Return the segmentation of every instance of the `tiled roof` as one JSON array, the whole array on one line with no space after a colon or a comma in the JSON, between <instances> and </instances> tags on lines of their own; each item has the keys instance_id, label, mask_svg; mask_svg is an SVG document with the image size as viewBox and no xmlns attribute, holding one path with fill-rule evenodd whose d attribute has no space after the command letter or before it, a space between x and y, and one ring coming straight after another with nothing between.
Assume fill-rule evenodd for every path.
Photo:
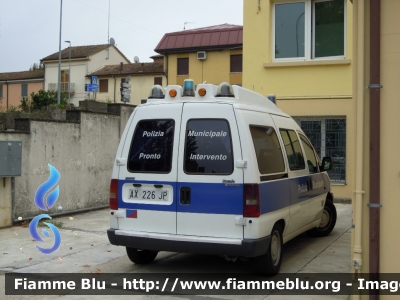
<instances>
[{"instance_id":1,"label":"tiled roof","mask_svg":"<svg viewBox=\"0 0 400 300\"><path fill-rule=\"evenodd\" d=\"M69 47L66 48L61 51L61 60L65 60L69 59L69 50L70 50L71 50L71 59L84 58L88 58L88 57L104 50L108 48L109 47L113 47L128 61L129 61L119 50L118 48L114 46L110 46L109 44L103 44L99 45L77 46L73 46L69 49ZM59 52L56 52L40 60L43 61L58 60Z\"/></svg>"},{"instance_id":2,"label":"tiled roof","mask_svg":"<svg viewBox=\"0 0 400 300\"><path fill-rule=\"evenodd\" d=\"M158 53L177 52L190 49L195 50L229 47L242 46L243 42L243 26L226 24L219 25L188 30L170 33L165 34L157 46L154 51Z\"/></svg>"},{"instance_id":3,"label":"tiled roof","mask_svg":"<svg viewBox=\"0 0 400 300\"><path fill-rule=\"evenodd\" d=\"M14 72L0 73L0 81L7 81L18 80L37 79L44 79L44 69L39 69L41 70L28 71Z\"/></svg>"},{"instance_id":4,"label":"tiled roof","mask_svg":"<svg viewBox=\"0 0 400 300\"><path fill-rule=\"evenodd\" d=\"M123 64L121 69L121 64L115 65L109 65L102 68L86 76L95 76L118 75L139 75L146 74L163 73L164 69L163 68L164 63L160 62L153 62L151 63L141 63Z\"/></svg>"}]
</instances>

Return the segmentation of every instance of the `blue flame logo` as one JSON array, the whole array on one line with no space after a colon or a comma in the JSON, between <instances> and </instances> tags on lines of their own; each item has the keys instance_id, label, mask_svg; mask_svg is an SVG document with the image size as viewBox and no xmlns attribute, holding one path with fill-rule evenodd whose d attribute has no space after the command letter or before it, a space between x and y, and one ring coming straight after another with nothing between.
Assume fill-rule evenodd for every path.
<instances>
[{"instance_id":1,"label":"blue flame logo","mask_svg":"<svg viewBox=\"0 0 400 300\"><path fill-rule=\"evenodd\" d=\"M60 178L60 174L59 171L50 164L48 164L50 171L50 176L48 180L41 185L39 187L36 192L34 200L37 207L41 209L42 210L46 211L52 207L54 205L58 198L59 194L59 186L56 187L53 191L49 193L47 197L47 201L48 209L46 207L44 201L45 203L45 196L49 191L52 188L56 185Z\"/></svg>"},{"instance_id":2,"label":"blue flame logo","mask_svg":"<svg viewBox=\"0 0 400 300\"><path fill-rule=\"evenodd\" d=\"M59 188L58 184L57 187L47 195L47 204L48 208L46 208L45 201L45 197L48 192L57 184L61 176L58 170L50 164L48 164L50 175L48 180L38 187L35 196L34 201L37 207L45 211L53 207L59 196ZM54 237L54 245L50 248L44 248L37 246L35 247L44 254L49 254L55 251L60 247L61 241L61 236L59 231L57 227L50 223L42 222L47 225L52 232ZM37 232L37 227L40 220L44 218L51 219L49 215L45 214L41 214L32 219L29 225L29 232L33 239L40 242L44 242ZM46 229L42 229L43 236L50 237L49 233Z\"/></svg>"},{"instance_id":3,"label":"blue flame logo","mask_svg":"<svg viewBox=\"0 0 400 300\"><path fill-rule=\"evenodd\" d=\"M51 223L43 222L43 223L49 227L53 234L55 239L54 244L51 248L44 248L37 246L36 247L38 250L44 254L49 254L55 251L60 247L61 241L61 236L59 231L57 227ZM42 238L39 235L37 231L37 226L39 221L44 218L51 219L50 215L45 214L41 214L32 219L32 220L29 225L29 232L33 239L40 242L44 242ZM51 236L50 235L46 229L42 229L42 233L47 237Z\"/></svg>"}]
</instances>

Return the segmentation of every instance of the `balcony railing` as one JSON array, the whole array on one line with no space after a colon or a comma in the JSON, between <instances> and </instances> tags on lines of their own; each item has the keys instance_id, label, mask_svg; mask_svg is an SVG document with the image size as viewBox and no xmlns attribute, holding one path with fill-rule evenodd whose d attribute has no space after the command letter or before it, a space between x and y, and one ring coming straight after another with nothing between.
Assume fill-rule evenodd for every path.
<instances>
[{"instance_id":1,"label":"balcony railing","mask_svg":"<svg viewBox=\"0 0 400 300\"><path fill-rule=\"evenodd\" d=\"M75 83L70 83L70 85L67 81L67 83L60 83L60 92L64 92L68 93L69 91L69 84L70 86L70 92L71 94L75 93L74 84ZM58 90L57 86L59 85L56 83L49 83L48 86L48 90L51 91L57 92Z\"/></svg>"}]
</instances>

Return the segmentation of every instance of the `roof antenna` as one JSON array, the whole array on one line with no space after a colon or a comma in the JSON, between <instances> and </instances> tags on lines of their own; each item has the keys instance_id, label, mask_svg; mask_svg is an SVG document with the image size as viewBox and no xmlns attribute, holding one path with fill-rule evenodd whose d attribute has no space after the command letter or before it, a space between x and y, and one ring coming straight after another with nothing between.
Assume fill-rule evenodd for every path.
<instances>
[{"instance_id":1,"label":"roof antenna","mask_svg":"<svg viewBox=\"0 0 400 300\"><path fill-rule=\"evenodd\" d=\"M196 22L191 22L185 21L184 24L184 31L186 29L186 25L190 23L194 23Z\"/></svg>"}]
</instances>

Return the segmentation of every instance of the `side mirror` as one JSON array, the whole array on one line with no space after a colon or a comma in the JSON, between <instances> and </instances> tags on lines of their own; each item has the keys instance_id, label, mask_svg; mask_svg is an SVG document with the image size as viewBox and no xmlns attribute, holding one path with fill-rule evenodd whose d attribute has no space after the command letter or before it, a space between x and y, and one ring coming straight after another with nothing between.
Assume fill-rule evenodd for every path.
<instances>
[{"instance_id":1,"label":"side mirror","mask_svg":"<svg viewBox=\"0 0 400 300\"><path fill-rule=\"evenodd\" d=\"M320 168L321 172L326 171L332 170L332 158L330 157L324 157L322 161L322 164Z\"/></svg>"}]
</instances>

